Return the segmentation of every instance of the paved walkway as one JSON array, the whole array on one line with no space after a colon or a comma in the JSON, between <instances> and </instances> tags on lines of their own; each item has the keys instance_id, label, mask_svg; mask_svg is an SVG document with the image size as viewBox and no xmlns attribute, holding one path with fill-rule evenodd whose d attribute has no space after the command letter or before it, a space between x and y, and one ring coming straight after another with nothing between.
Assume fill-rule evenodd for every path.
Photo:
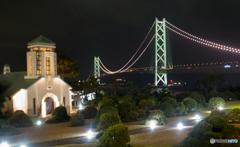
<instances>
[{"instance_id":1,"label":"paved walkway","mask_svg":"<svg viewBox=\"0 0 240 147\"><path fill-rule=\"evenodd\" d=\"M79 137L75 138L61 140L53 141L39 143L29 144L26 146L37 147L49 147L62 145L73 144L80 144L93 142L97 140L93 137L92 139L88 139L87 137ZM177 124L167 124L169 125L159 126L152 130L151 128L143 128L129 131L129 135L133 135L138 134L152 132L163 130L173 129L177 127ZM184 127L185 126L195 126L198 122L195 120L191 120L193 121L183 122ZM14 147L18 147L20 146L16 146Z\"/></svg>"}]
</instances>

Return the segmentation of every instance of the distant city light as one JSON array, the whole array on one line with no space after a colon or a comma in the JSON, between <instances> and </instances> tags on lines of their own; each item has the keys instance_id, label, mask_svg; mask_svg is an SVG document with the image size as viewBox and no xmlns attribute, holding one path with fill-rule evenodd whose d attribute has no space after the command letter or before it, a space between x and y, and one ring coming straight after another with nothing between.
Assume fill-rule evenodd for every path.
<instances>
[{"instance_id":1,"label":"distant city light","mask_svg":"<svg viewBox=\"0 0 240 147\"><path fill-rule=\"evenodd\" d=\"M149 123L150 128L153 129L156 127L157 121L155 120L151 120Z\"/></svg>"},{"instance_id":2,"label":"distant city light","mask_svg":"<svg viewBox=\"0 0 240 147\"><path fill-rule=\"evenodd\" d=\"M90 130L89 130L86 135L88 139L91 139L93 136L93 132Z\"/></svg>"},{"instance_id":3,"label":"distant city light","mask_svg":"<svg viewBox=\"0 0 240 147\"><path fill-rule=\"evenodd\" d=\"M4 142L0 144L0 147L9 147L9 144L5 142Z\"/></svg>"},{"instance_id":4,"label":"distant city light","mask_svg":"<svg viewBox=\"0 0 240 147\"><path fill-rule=\"evenodd\" d=\"M181 123L180 122L177 126L177 127L180 131L183 127L183 124Z\"/></svg>"},{"instance_id":5,"label":"distant city light","mask_svg":"<svg viewBox=\"0 0 240 147\"><path fill-rule=\"evenodd\" d=\"M41 125L43 123L40 121L41 120L37 121L37 125Z\"/></svg>"},{"instance_id":6,"label":"distant city light","mask_svg":"<svg viewBox=\"0 0 240 147\"><path fill-rule=\"evenodd\" d=\"M223 110L223 107L221 106L217 109L222 110Z\"/></svg>"},{"instance_id":7,"label":"distant city light","mask_svg":"<svg viewBox=\"0 0 240 147\"><path fill-rule=\"evenodd\" d=\"M224 68L230 68L232 66L228 65L224 65Z\"/></svg>"}]
</instances>

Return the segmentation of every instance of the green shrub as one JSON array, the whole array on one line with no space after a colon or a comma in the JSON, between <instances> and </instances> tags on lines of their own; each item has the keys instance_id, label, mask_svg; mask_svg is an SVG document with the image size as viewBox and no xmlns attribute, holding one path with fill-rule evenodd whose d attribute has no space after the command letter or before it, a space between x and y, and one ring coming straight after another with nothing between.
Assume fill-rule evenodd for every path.
<instances>
[{"instance_id":1,"label":"green shrub","mask_svg":"<svg viewBox=\"0 0 240 147\"><path fill-rule=\"evenodd\" d=\"M181 92L183 93L176 94L174 98L175 100L176 98L177 102L182 102L185 98L190 96L191 95L187 92Z\"/></svg>"},{"instance_id":2,"label":"green shrub","mask_svg":"<svg viewBox=\"0 0 240 147\"><path fill-rule=\"evenodd\" d=\"M223 129L221 133L222 133L222 137L228 139L232 138L240 140L238 139L240 139L239 136L240 132L240 128L236 127L232 125L226 125L224 129Z\"/></svg>"},{"instance_id":3,"label":"green shrub","mask_svg":"<svg viewBox=\"0 0 240 147\"><path fill-rule=\"evenodd\" d=\"M7 119L7 116L3 114L0 114L0 119Z\"/></svg>"},{"instance_id":4,"label":"green shrub","mask_svg":"<svg viewBox=\"0 0 240 147\"><path fill-rule=\"evenodd\" d=\"M102 114L106 113L118 115L118 109L114 107L110 106L108 106L103 108L97 112L95 117L95 121L92 126L92 127L96 128L99 122L100 122L100 118Z\"/></svg>"},{"instance_id":5,"label":"green shrub","mask_svg":"<svg viewBox=\"0 0 240 147\"><path fill-rule=\"evenodd\" d=\"M180 147L201 147L200 144L201 143L199 139L194 137L189 137L189 136L185 138L181 143Z\"/></svg>"},{"instance_id":6,"label":"green shrub","mask_svg":"<svg viewBox=\"0 0 240 147\"><path fill-rule=\"evenodd\" d=\"M11 113L13 112L7 111L3 113L5 114L3 115L6 115L8 119L12 117L13 114Z\"/></svg>"},{"instance_id":7,"label":"green shrub","mask_svg":"<svg viewBox=\"0 0 240 147\"><path fill-rule=\"evenodd\" d=\"M216 109L217 110L212 110L210 116L216 115L217 116L225 117L226 115L225 111L223 111Z\"/></svg>"},{"instance_id":8,"label":"green shrub","mask_svg":"<svg viewBox=\"0 0 240 147\"><path fill-rule=\"evenodd\" d=\"M205 105L206 101L203 95L197 92L192 92L190 95L191 98L195 100L196 100L197 104L197 108L203 108Z\"/></svg>"},{"instance_id":9,"label":"green shrub","mask_svg":"<svg viewBox=\"0 0 240 147\"><path fill-rule=\"evenodd\" d=\"M126 103L121 103L117 105L118 113L121 118L123 121L129 117L129 113L132 109L132 105L130 103L124 102Z\"/></svg>"},{"instance_id":10,"label":"green shrub","mask_svg":"<svg viewBox=\"0 0 240 147\"><path fill-rule=\"evenodd\" d=\"M71 124L70 126L80 126L84 125L85 122L84 117L82 114L74 114L76 115L72 116L70 120Z\"/></svg>"},{"instance_id":11,"label":"green shrub","mask_svg":"<svg viewBox=\"0 0 240 147\"><path fill-rule=\"evenodd\" d=\"M105 132L100 132L94 137L97 139L99 139L104 133Z\"/></svg>"},{"instance_id":12,"label":"green shrub","mask_svg":"<svg viewBox=\"0 0 240 147\"><path fill-rule=\"evenodd\" d=\"M163 125L168 123L168 121L165 115L164 116L164 112L160 110L156 109L156 110L151 111L150 115L148 117L148 121L151 120L157 120L158 124L159 125Z\"/></svg>"},{"instance_id":13,"label":"green shrub","mask_svg":"<svg viewBox=\"0 0 240 147\"><path fill-rule=\"evenodd\" d=\"M223 98L219 97L214 97L210 99L209 102L209 108L213 109L217 109L221 106L224 107L225 106L225 102Z\"/></svg>"},{"instance_id":14,"label":"green shrub","mask_svg":"<svg viewBox=\"0 0 240 147\"><path fill-rule=\"evenodd\" d=\"M191 111L195 111L197 108L197 104L196 100L195 100L191 98L187 98L183 101L183 105L184 104L186 109L188 112Z\"/></svg>"},{"instance_id":15,"label":"green shrub","mask_svg":"<svg viewBox=\"0 0 240 147\"><path fill-rule=\"evenodd\" d=\"M177 101L171 97L168 96L164 97L161 101L162 103L165 102L172 104L176 103Z\"/></svg>"},{"instance_id":16,"label":"green shrub","mask_svg":"<svg viewBox=\"0 0 240 147\"><path fill-rule=\"evenodd\" d=\"M138 104L139 108L144 110L147 111L148 111L154 107L153 102L153 101L149 99L147 100L141 100Z\"/></svg>"},{"instance_id":17,"label":"green shrub","mask_svg":"<svg viewBox=\"0 0 240 147\"><path fill-rule=\"evenodd\" d=\"M17 110L9 120L9 124L10 126L19 127L29 127L33 125L33 123L30 117L27 115L21 110L21 112L19 109L18 112Z\"/></svg>"},{"instance_id":18,"label":"green shrub","mask_svg":"<svg viewBox=\"0 0 240 147\"><path fill-rule=\"evenodd\" d=\"M134 111L130 111L129 114L129 119L132 121L136 121L138 119L139 113L138 113Z\"/></svg>"},{"instance_id":19,"label":"green shrub","mask_svg":"<svg viewBox=\"0 0 240 147\"><path fill-rule=\"evenodd\" d=\"M212 131L213 127L212 125L207 122L203 121L202 121L197 124L199 125L197 125L193 128L192 132L191 132L187 135L191 137L201 138L204 133L210 131Z\"/></svg>"},{"instance_id":20,"label":"green shrub","mask_svg":"<svg viewBox=\"0 0 240 147\"><path fill-rule=\"evenodd\" d=\"M45 124L49 124L58 123L62 123L58 120L54 119L46 119L45 122Z\"/></svg>"},{"instance_id":21,"label":"green shrub","mask_svg":"<svg viewBox=\"0 0 240 147\"><path fill-rule=\"evenodd\" d=\"M202 137L201 135L201 145L204 147L210 147L214 145L209 143L211 142L209 142L211 138L218 139L222 139L222 134L217 132L207 131L209 132L205 132L203 135Z\"/></svg>"},{"instance_id":22,"label":"green shrub","mask_svg":"<svg viewBox=\"0 0 240 147\"><path fill-rule=\"evenodd\" d=\"M85 110L79 110L78 109L77 114L80 114L85 115Z\"/></svg>"},{"instance_id":23,"label":"green shrub","mask_svg":"<svg viewBox=\"0 0 240 147\"><path fill-rule=\"evenodd\" d=\"M238 108L236 108L232 110L231 111L227 116L226 119L227 117L228 122L239 123L240 121L240 109Z\"/></svg>"},{"instance_id":24,"label":"green shrub","mask_svg":"<svg viewBox=\"0 0 240 147\"><path fill-rule=\"evenodd\" d=\"M218 92L215 90L211 90L208 95L209 95L210 98L214 97L218 97Z\"/></svg>"},{"instance_id":25,"label":"green shrub","mask_svg":"<svg viewBox=\"0 0 240 147\"><path fill-rule=\"evenodd\" d=\"M164 115L167 117L175 117L176 115L176 110L171 106L167 107L164 109Z\"/></svg>"},{"instance_id":26,"label":"green shrub","mask_svg":"<svg viewBox=\"0 0 240 147\"><path fill-rule=\"evenodd\" d=\"M142 109L138 109L137 112L139 115L138 117L142 119L144 119L146 116L146 112Z\"/></svg>"},{"instance_id":27,"label":"green shrub","mask_svg":"<svg viewBox=\"0 0 240 147\"><path fill-rule=\"evenodd\" d=\"M106 114L102 114L100 120L100 122L97 127L97 130L101 131L105 131L111 126L113 126L117 124L121 123L121 121L120 116L115 114L111 114L105 113Z\"/></svg>"},{"instance_id":28,"label":"green shrub","mask_svg":"<svg viewBox=\"0 0 240 147\"><path fill-rule=\"evenodd\" d=\"M213 132L221 132L223 128L227 125L227 119L224 117L214 115L209 117L208 117L204 120L213 126Z\"/></svg>"},{"instance_id":29,"label":"green shrub","mask_svg":"<svg viewBox=\"0 0 240 147\"><path fill-rule=\"evenodd\" d=\"M114 107L116 105L114 101L113 100L108 98L105 98L99 102L98 107L99 110L103 108L103 107L112 106Z\"/></svg>"},{"instance_id":30,"label":"green shrub","mask_svg":"<svg viewBox=\"0 0 240 147\"><path fill-rule=\"evenodd\" d=\"M130 137L128 131L128 127L124 126L126 125L120 124L118 124L114 126L110 126L107 130L103 135L103 136L100 137L99 142L99 146L104 147L126 147L128 146L127 143L130 142Z\"/></svg>"},{"instance_id":31,"label":"green shrub","mask_svg":"<svg viewBox=\"0 0 240 147\"><path fill-rule=\"evenodd\" d=\"M84 111L85 111L84 115L85 119L94 118L95 118L97 110L94 106L93 106L90 105L86 107Z\"/></svg>"},{"instance_id":32,"label":"green shrub","mask_svg":"<svg viewBox=\"0 0 240 147\"><path fill-rule=\"evenodd\" d=\"M176 106L175 108L177 117L178 116L186 115L187 113L186 109L183 103L182 102L178 102L177 108Z\"/></svg>"},{"instance_id":33,"label":"green shrub","mask_svg":"<svg viewBox=\"0 0 240 147\"><path fill-rule=\"evenodd\" d=\"M52 115L52 119L54 119L60 122L65 122L69 121L70 117L71 118L67 113L67 109L63 106L58 106L60 107L57 107L53 110Z\"/></svg>"},{"instance_id":34,"label":"green shrub","mask_svg":"<svg viewBox=\"0 0 240 147\"><path fill-rule=\"evenodd\" d=\"M15 129L14 127L9 126L7 127L0 127L0 136L8 136L17 135L21 133L21 132Z\"/></svg>"}]
</instances>

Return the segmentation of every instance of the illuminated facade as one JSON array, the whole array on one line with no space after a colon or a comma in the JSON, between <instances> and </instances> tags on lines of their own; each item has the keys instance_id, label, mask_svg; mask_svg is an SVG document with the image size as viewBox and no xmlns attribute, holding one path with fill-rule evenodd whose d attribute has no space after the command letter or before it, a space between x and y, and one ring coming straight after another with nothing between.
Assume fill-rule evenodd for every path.
<instances>
[{"instance_id":1,"label":"illuminated facade","mask_svg":"<svg viewBox=\"0 0 240 147\"><path fill-rule=\"evenodd\" d=\"M72 109L71 100L72 94L71 89L72 87L62 80L57 74L57 57L55 51L55 43L48 39L43 36L39 36L39 37L35 39L28 43L27 62L27 72L10 72L10 66L6 64L4 67L4 72L0 76L0 84L5 88L3 91L6 98L5 107L2 111L10 111L14 112L17 110L22 110L30 116L40 116L40 115L44 117L52 112L57 106L62 105L67 108L68 113L70 113Z\"/></svg>"}]
</instances>

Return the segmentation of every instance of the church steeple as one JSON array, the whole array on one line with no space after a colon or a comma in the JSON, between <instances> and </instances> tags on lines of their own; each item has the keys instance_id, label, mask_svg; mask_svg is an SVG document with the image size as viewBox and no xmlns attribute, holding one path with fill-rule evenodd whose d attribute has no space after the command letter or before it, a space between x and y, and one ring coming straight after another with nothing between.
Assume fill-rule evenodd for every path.
<instances>
[{"instance_id":1,"label":"church steeple","mask_svg":"<svg viewBox=\"0 0 240 147\"><path fill-rule=\"evenodd\" d=\"M27 44L28 46L29 51L27 53L27 77L25 78L36 78L40 76L56 76L57 74L57 62L55 50L56 47L54 42L45 37L41 35L40 36L31 41Z\"/></svg>"}]
</instances>

